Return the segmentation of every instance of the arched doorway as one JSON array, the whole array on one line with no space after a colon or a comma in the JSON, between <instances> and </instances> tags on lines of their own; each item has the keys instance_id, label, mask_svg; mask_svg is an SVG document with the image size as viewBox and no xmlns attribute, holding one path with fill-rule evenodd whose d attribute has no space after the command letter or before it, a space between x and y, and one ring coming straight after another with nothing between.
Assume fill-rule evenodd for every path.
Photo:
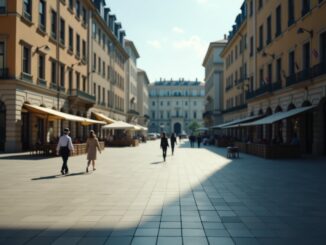
<instances>
[{"instance_id":1,"label":"arched doorway","mask_svg":"<svg viewBox=\"0 0 326 245\"><path fill-rule=\"evenodd\" d=\"M5 149L6 129L6 109L5 105L1 100L0 102L0 152L4 151Z\"/></svg>"},{"instance_id":2,"label":"arched doorway","mask_svg":"<svg viewBox=\"0 0 326 245\"><path fill-rule=\"evenodd\" d=\"M174 133L176 133L176 135L182 134L181 133L181 124L177 122L177 123L174 124Z\"/></svg>"}]
</instances>

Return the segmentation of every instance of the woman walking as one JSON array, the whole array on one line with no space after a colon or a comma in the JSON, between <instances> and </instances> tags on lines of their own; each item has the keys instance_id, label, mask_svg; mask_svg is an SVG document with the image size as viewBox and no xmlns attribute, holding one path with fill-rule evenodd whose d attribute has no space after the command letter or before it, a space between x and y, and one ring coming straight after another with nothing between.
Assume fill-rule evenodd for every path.
<instances>
[{"instance_id":1,"label":"woman walking","mask_svg":"<svg viewBox=\"0 0 326 245\"><path fill-rule=\"evenodd\" d=\"M87 165L86 172L88 172L88 168L91 162L92 162L93 171L97 170L96 169L95 167L95 163L97 152L97 148L100 153L101 153L101 151L98 139L97 138L94 131L92 130L91 130L88 137L86 145L87 157L88 162Z\"/></svg>"},{"instance_id":2,"label":"woman walking","mask_svg":"<svg viewBox=\"0 0 326 245\"><path fill-rule=\"evenodd\" d=\"M164 161L166 161L166 157L167 147L169 147L168 140L168 138L167 138L165 133L162 133L161 141L160 146L162 149L163 153L163 157Z\"/></svg>"}]
</instances>

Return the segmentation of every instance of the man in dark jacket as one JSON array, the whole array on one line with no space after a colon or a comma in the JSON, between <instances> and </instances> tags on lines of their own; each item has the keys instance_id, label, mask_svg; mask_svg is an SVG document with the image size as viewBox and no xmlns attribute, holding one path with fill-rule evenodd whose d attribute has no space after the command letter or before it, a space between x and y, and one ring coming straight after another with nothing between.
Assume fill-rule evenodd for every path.
<instances>
[{"instance_id":1,"label":"man in dark jacket","mask_svg":"<svg viewBox=\"0 0 326 245\"><path fill-rule=\"evenodd\" d=\"M175 144L177 144L176 136L175 133L172 133L170 139L171 148L172 152L172 156L174 154L174 150Z\"/></svg>"},{"instance_id":2,"label":"man in dark jacket","mask_svg":"<svg viewBox=\"0 0 326 245\"><path fill-rule=\"evenodd\" d=\"M161 141L160 146L162 148L163 154L163 158L165 162L166 160L166 155L167 147L169 147L168 140L168 138L167 138L165 133L162 133Z\"/></svg>"}]
</instances>

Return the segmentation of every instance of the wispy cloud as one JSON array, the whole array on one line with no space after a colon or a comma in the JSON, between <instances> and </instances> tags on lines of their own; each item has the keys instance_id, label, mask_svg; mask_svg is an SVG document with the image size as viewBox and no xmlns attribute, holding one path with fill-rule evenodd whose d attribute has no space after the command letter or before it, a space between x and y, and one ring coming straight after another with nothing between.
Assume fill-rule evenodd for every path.
<instances>
[{"instance_id":1,"label":"wispy cloud","mask_svg":"<svg viewBox=\"0 0 326 245\"><path fill-rule=\"evenodd\" d=\"M162 46L161 42L158 40L148 40L147 43L148 45L156 49L160 49Z\"/></svg>"},{"instance_id":2,"label":"wispy cloud","mask_svg":"<svg viewBox=\"0 0 326 245\"><path fill-rule=\"evenodd\" d=\"M204 57L205 53L206 53L207 45L200 37L196 36L193 36L188 39L177 41L173 43L174 48L179 49L189 49L195 52L200 58Z\"/></svg>"},{"instance_id":3,"label":"wispy cloud","mask_svg":"<svg viewBox=\"0 0 326 245\"><path fill-rule=\"evenodd\" d=\"M210 1L208 0L197 0L195 1L199 4L206 4Z\"/></svg>"},{"instance_id":4,"label":"wispy cloud","mask_svg":"<svg viewBox=\"0 0 326 245\"><path fill-rule=\"evenodd\" d=\"M185 31L181 28L176 26L172 28L172 30L174 33L183 34L184 32Z\"/></svg>"}]
</instances>

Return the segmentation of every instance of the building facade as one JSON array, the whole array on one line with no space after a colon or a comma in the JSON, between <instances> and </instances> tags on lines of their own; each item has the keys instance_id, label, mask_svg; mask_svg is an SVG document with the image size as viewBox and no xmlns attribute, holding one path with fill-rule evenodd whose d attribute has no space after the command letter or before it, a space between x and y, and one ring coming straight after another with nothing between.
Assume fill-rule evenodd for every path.
<instances>
[{"instance_id":1,"label":"building facade","mask_svg":"<svg viewBox=\"0 0 326 245\"><path fill-rule=\"evenodd\" d=\"M91 87L92 95L95 96L95 104L89 111L89 116L100 119L97 115L101 114L115 120L126 121L125 94L126 83L125 72L125 65L128 55L124 47L125 40L124 42L125 33L122 29L121 23L116 22L116 16L111 13L110 9L106 7L105 1L101 0L94 1L93 10L90 14L90 25L89 38L88 36L90 53L88 60L90 65L88 71L91 82ZM101 132L98 128L97 132Z\"/></svg>"},{"instance_id":2,"label":"building facade","mask_svg":"<svg viewBox=\"0 0 326 245\"><path fill-rule=\"evenodd\" d=\"M236 49L234 45L241 36L246 36L245 43L249 57L245 61L246 65L243 86L245 92L245 99L246 109L242 115L239 109L236 113L242 116L255 115L266 116L299 108L312 106L310 110L279 121L273 124L257 126L251 129L251 136L253 141L259 141L270 142L278 137L283 143L289 143L294 136L299 138L302 153L319 155L326 154L326 107L325 103L326 95L326 5L324 0L299 1L291 0L287 1L275 0L276 1L246 0L243 6L247 14L245 19L236 24L229 36L229 41L223 55L225 62L225 87L235 86L235 65L227 67L229 63L228 59L234 60ZM233 75L231 82L226 78ZM225 120L231 119L225 116Z\"/></svg>"},{"instance_id":3,"label":"building facade","mask_svg":"<svg viewBox=\"0 0 326 245\"><path fill-rule=\"evenodd\" d=\"M140 57L138 52L133 42L129 40L126 40L125 44L126 50L129 56L129 58L126 63L126 85L127 83L126 92L126 109L128 117L126 121L131 122L137 123L138 122L138 118L140 115L138 109L138 105L139 101L137 100L138 98L137 85L137 59Z\"/></svg>"},{"instance_id":4,"label":"building facade","mask_svg":"<svg viewBox=\"0 0 326 245\"><path fill-rule=\"evenodd\" d=\"M139 114L138 119L138 124L147 127L149 120L149 91L148 93L150 81L149 80L147 74L144 70L138 68L137 73L137 107L138 105L137 110Z\"/></svg>"},{"instance_id":5,"label":"building facade","mask_svg":"<svg viewBox=\"0 0 326 245\"><path fill-rule=\"evenodd\" d=\"M203 126L203 114L205 107L205 90L204 83L197 81L185 81L181 79L177 81L159 81L149 85L149 115L150 119L149 132L165 132L169 134L174 132L177 134L186 133L190 133L188 126L194 121Z\"/></svg>"},{"instance_id":6,"label":"building facade","mask_svg":"<svg viewBox=\"0 0 326 245\"><path fill-rule=\"evenodd\" d=\"M82 126L80 122L56 120L49 116L32 111L28 105L36 106L83 117L91 117L90 108L99 106L103 107L103 101L114 98L119 101L115 96L120 95L121 114L123 114L123 107L124 89L118 89L115 95L101 97L109 92L103 90L111 81L100 77L98 73L96 78L93 69L93 64L90 60L95 50L99 49L94 42L90 41L90 36L93 20L97 20L102 26L104 21L98 20L104 10L100 5L105 1L89 0L69 0L65 1L59 0L48 1L42 0L6 0L0 2L0 70L0 151L8 152L26 150L38 142L41 143L54 142L61 133L63 127L70 127L73 138L80 139L86 138L89 127ZM123 48L123 36L109 34L106 29L104 33L110 38L116 51L113 61L116 72L121 75L120 82L114 83L124 87L124 62L128 55ZM108 63L108 57L102 59Z\"/></svg>"},{"instance_id":7,"label":"building facade","mask_svg":"<svg viewBox=\"0 0 326 245\"><path fill-rule=\"evenodd\" d=\"M212 42L210 44L206 54L202 65L204 66L205 70L205 110L204 115L205 127L211 127L218 124L222 123L223 121L222 113L223 109L223 67L223 61L220 55L224 48L227 42L226 37L225 39L220 41Z\"/></svg>"}]
</instances>

